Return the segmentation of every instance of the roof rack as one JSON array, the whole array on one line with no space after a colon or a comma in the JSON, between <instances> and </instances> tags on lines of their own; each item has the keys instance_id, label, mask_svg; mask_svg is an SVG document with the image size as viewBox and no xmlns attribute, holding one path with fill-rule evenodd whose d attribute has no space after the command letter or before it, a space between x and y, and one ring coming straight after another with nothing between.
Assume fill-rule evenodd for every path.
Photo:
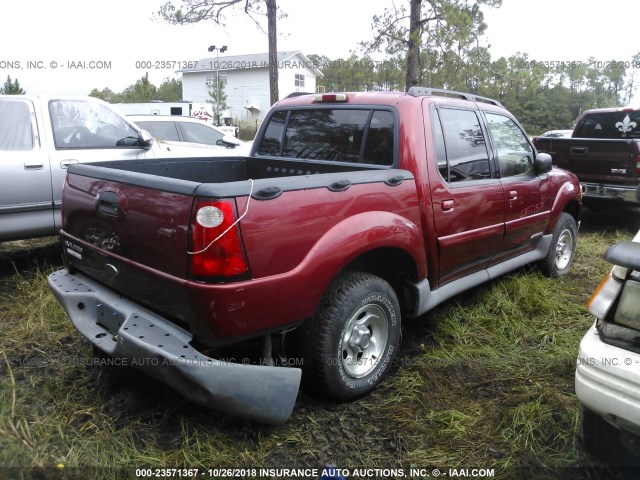
<instances>
[{"instance_id":1,"label":"roof rack","mask_svg":"<svg viewBox=\"0 0 640 480\"><path fill-rule=\"evenodd\" d=\"M496 100L486 97L468 93L451 90L423 87L413 87L410 87L407 93L412 96L416 97L421 96L444 96L464 99L470 101L487 103L501 107L504 106Z\"/></svg>"}]
</instances>

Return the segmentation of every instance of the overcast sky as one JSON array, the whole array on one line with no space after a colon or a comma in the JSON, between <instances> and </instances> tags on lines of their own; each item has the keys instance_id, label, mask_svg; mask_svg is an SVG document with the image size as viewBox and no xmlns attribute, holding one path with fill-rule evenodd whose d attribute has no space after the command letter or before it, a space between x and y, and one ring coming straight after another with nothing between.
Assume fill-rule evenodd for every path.
<instances>
[{"instance_id":1,"label":"overcast sky","mask_svg":"<svg viewBox=\"0 0 640 480\"><path fill-rule=\"evenodd\" d=\"M158 86L165 77L175 78L174 69L145 69L135 62L192 61L212 56L206 51L209 45L227 45L229 55L267 52L267 37L239 9L224 29L210 23L187 26L172 26L151 19L164 0L111 0L107 2L91 0L39 0L26 3L4 2L0 19L0 84L11 74L29 94L88 94L91 89L108 87L118 93L149 71L150 79ZM500 9L485 9L485 20L488 25L484 42L489 45L493 59L525 51L531 59L546 61L586 61L590 56L602 61L628 61L640 48L635 36L639 8L637 0L618 0L596 8L581 0L504 0ZM278 0L279 5L289 16L279 22L278 50L302 50L304 54L317 53L333 58L345 58L358 47L358 42L372 38L371 19L374 14L381 14L391 0ZM85 62L85 69L73 68L69 62ZM89 61L98 62L97 67L89 68ZM409 2L405 0L395 0L398 5Z\"/></svg>"}]
</instances>

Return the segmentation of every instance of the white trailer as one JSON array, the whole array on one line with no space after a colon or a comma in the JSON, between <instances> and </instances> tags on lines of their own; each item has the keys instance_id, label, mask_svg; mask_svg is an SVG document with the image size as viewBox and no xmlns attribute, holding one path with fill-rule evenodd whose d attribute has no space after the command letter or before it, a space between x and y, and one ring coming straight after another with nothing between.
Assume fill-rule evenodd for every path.
<instances>
[{"instance_id":1,"label":"white trailer","mask_svg":"<svg viewBox=\"0 0 640 480\"><path fill-rule=\"evenodd\" d=\"M192 104L189 102L148 102L144 103L124 103L112 104L125 115L166 115L191 116L191 112Z\"/></svg>"}]
</instances>

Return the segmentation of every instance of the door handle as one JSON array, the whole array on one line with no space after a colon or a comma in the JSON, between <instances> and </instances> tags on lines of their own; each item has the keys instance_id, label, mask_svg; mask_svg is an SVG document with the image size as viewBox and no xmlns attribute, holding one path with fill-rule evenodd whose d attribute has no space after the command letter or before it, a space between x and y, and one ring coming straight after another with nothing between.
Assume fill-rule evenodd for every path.
<instances>
[{"instance_id":1,"label":"door handle","mask_svg":"<svg viewBox=\"0 0 640 480\"><path fill-rule=\"evenodd\" d=\"M509 200L514 200L518 198L518 192L514 190L512 190L508 192L509 196Z\"/></svg>"},{"instance_id":2,"label":"door handle","mask_svg":"<svg viewBox=\"0 0 640 480\"><path fill-rule=\"evenodd\" d=\"M41 170L44 168L44 164L42 163L25 163L24 166L25 170Z\"/></svg>"},{"instance_id":3,"label":"door handle","mask_svg":"<svg viewBox=\"0 0 640 480\"><path fill-rule=\"evenodd\" d=\"M70 160L62 160L60 163L60 167L63 169L67 169L70 165L79 163L78 160L72 159L68 159Z\"/></svg>"},{"instance_id":4,"label":"door handle","mask_svg":"<svg viewBox=\"0 0 640 480\"><path fill-rule=\"evenodd\" d=\"M447 200L443 200L441 203L441 207L443 211L450 211L454 209L454 201L453 199L449 199Z\"/></svg>"}]
</instances>

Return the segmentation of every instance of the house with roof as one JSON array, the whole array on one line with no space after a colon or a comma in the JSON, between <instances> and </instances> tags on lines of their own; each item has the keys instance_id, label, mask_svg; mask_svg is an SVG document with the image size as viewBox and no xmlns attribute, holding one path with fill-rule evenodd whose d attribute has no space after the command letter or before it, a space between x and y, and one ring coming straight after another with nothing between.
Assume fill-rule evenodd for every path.
<instances>
[{"instance_id":1,"label":"house with roof","mask_svg":"<svg viewBox=\"0 0 640 480\"><path fill-rule=\"evenodd\" d=\"M226 109L220 112L222 118L230 118L234 121L255 119L261 120L270 108L269 71L268 53L256 54L204 58L196 63L193 68L180 70L182 77L183 100L201 104L212 100L210 93L219 84L226 97ZM316 92L316 78L324 76L301 51L282 51L277 53L278 63L278 81L279 97L283 98L294 92Z\"/></svg>"}]
</instances>

